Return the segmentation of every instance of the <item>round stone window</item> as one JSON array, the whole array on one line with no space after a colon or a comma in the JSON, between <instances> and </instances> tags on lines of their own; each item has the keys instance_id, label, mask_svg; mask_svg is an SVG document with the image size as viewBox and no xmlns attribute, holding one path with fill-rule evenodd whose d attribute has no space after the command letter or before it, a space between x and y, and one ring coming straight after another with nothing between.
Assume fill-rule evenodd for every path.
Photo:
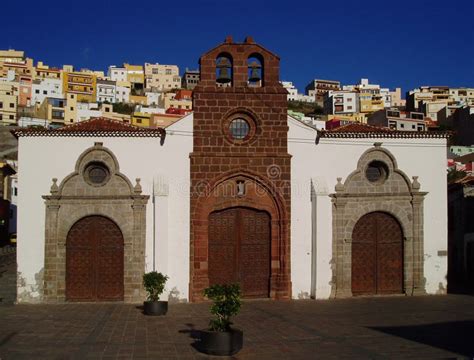
<instances>
[{"instance_id":1,"label":"round stone window","mask_svg":"<svg viewBox=\"0 0 474 360\"><path fill-rule=\"evenodd\" d=\"M245 120L241 118L237 118L237 119L232 120L229 127L230 134L233 139L238 140L242 140L246 138L249 134L250 130L250 126L248 122Z\"/></svg>"},{"instance_id":2,"label":"round stone window","mask_svg":"<svg viewBox=\"0 0 474 360\"><path fill-rule=\"evenodd\" d=\"M369 163L366 170L366 177L370 182L375 183L379 183L383 182L387 179L388 175L388 167L384 162L375 160Z\"/></svg>"},{"instance_id":3,"label":"round stone window","mask_svg":"<svg viewBox=\"0 0 474 360\"><path fill-rule=\"evenodd\" d=\"M85 178L88 183L95 186L99 186L103 185L108 181L109 177L109 170L105 164L98 162L94 162L89 164L88 164L85 170Z\"/></svg>"}]
</instances>

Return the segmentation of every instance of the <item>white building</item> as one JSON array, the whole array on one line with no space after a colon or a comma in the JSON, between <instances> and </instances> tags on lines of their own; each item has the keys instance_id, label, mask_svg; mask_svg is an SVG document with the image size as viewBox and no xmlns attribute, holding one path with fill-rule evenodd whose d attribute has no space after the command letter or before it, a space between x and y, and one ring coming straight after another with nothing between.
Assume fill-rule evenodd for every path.
<instances>
[{"instance_id":1,"label":"white building","mask_svg":"<svg viewBox=\"0 0 474 360\"><path fill-rule=\"evenodd\" d=\"M281 83L283 86L288 92L287 100L290 101L296 101L298 98L298 91L296 87L294 86L292 82L286 81L282 81Z\"/></svg>"},{"instance_id":2,"label":"white building","mask_svg":"<svg viewBox=\"0 0 474 360\"><path fill-rule=\"evenodd\" d=\"M331 90L327 92L324 103L324 109L326 114L351 114L359 112L358 103L358 93L354 91L343 90L339 90L335 91Z\"/></svg>"},{"instance_id":3,"label":"white building","mask_svg":"<svg viewBox=\"0 0 474 360\"><path fill-rule=\"evenodd\" d=\"M137 112L147 114L165 114L165 109L163 108L149 106L145 106L140 104L135 106L135 112Z\"/></svg>"},{"instance_id":4,"label":"white building","mask_svg":"<svg viewBox=\"0 0 474 360\"><path fill-rule=\"evenodd\" d=\"M107 80L97 80L96 87L97 87L96 94L97 100L98 102L102 102L115 103L116 101L116 83L115 81Z\"/></svg>"},{"instance_id":5,"label":"white building","mask_svg":"<svg viewBox=\"0 0 474 360\"><path fill-rule=\"evenodd\" d=\"M115 98L117 103L129 103L130 100L131 86L130 82L124 81L117 81L116 84L116 89Z\"/></svg>"},{"instance_id":6,"label":"white building","mask_svg":"<svg viewBox=\"0 0 474 360\"><path fill-rule=\"evenodd\" d=\"M200 64L211 64L225 50L236 62L256 54L263 59L263 86L247 88L245 78L248 68L236 67L233 79L238 86L221 88L215 82L215 66L201 67L201 83L194 89L195 111L166 128L141 128L102 118L82 122L56 130L15 130L19 145L18 250L18 302L110 301L141 302L145 297L142 281L144 271L156 270L168 274L167 291L162 298L172 301L202 301L202 289L209 285L236 281L241 282L243 296L275 299L338 298L361 295L446 293L447 270L446 133L393 131L360 124L350 124L331 131L317 130L287 115L286 94L278 79L279 57L248 39L242 45L227 38L225 43L204 54Z\"/></svg>"},{"instance_id":7,"label":"white building","mask_svg":"<svg viewBox=\"0 0 474 360\"><path fill-rule=\"evenodd\" d=\"M158 105L160 102L161 93L159 92L146 91L145 94L145 95L147 98L147 104L150 105Z\"/></svg>"},{"instance_id":8,"label":"white building","mask_svg":"<svg viewBox=\"0 0 474 360\"><path fill-rule=\"evenodd\" d=\"M86 167L91 152L97 151L106 162L114 161L116 168L110 170L129 184L133 193L150 196L146 206L145 251L145 270L157 269L168 274L170 278L164 298L188 300L189 274L189 154L192 150L192 130L193 116L191 114L167 128L167 138L159 137L152 131L143 135L126 134L118 128L96 125L94 130L79 131L72 129L85 123L70 126L61 130L40 132L34 136L29 132L16 131L19 138L19 186L18 265L19 277L18 302L43 302L44 291L37 281L45 262L46 212L43 196L66 191L71 175L79 177ZM356 180L369 158L385 162L388 180L393 176L421 201L424 213L420 225L425 230L421 240L423 268L424 289L413 289L406 284L410 292L444 293L446 289L447 252L447 231L445 157L446 138L426 133L414 133L411 137L399 136L395 133L324 132L319 136L315 129L289 117L288 147L292 158L291 260L292 266L292 293L294 298L307 298L311 296L320 299L341 296L333 281L335 275L331 260L335 256L333 243L335 234L332 217L339 216L334 213L333 202L353 192L351 182ZM400 219L405 238L405 252L411 251L414 242L420 240L409 225L409 218L405 218L403 199L371 204L378 187L369 181L366 185L369 196L352 194L360 204L358 211L384 211ZM88 214L84 206L64 224L66 230L77 219ZM150 154L146 167L133 154ZM53 157L55 162L44 162L43 159ZM316 165L308 167L308 158ZM107 216L115 217L114 212L106 212ZM136 177L142 180L134 186ZM52 182L51 177L57 178L58 182ZM344 242L344 246L350 246L351 242ZM84 129L94 129L88 124ZM382 184L380 191L386 191Z\"/></svg>"},{"instance_id":9,"label":"white building","mask_svg":"<svg viewBox=\"0 0 474 360\"><path fill-rule=\"evenodd\" d=\"M79 122L89 120L89 119L102 116L102 112L99 108L97 103L88 103L78 102L77 105L77 121Z\"/></svg>"},{"instance_id":10,"label":"white building","mask_svg":"<svg viewBox=\"0 0 474 360\"><path fill-rule=\"evenodd\" d=\"M114 65L110 65L108 69L107 76L112 81L116 81L116 82L120 81L123 82L127 81L127 71L125 67L118 67Z\"/></svg>"},{"instance_id":11,"label":"white building","mask_svg":"<svg viewBox=\"0 0 474 360\"><path fill-rule=\"evenodd\" d=\"M58 98L63 96L63 92L62 81L61 79L46 78L39 80L33 80L32 86L31 99L31 105L37 104L41 104L45 98L50 97Z\"/></svg>"}]
</instances>

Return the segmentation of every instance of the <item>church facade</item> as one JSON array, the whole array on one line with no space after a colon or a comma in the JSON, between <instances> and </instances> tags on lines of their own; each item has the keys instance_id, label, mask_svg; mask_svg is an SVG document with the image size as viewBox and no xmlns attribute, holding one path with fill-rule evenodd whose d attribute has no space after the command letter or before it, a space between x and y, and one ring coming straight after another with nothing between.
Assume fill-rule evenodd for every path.
<instances>
[{"instance_id":1,"label":"church facade","mask_svg":"<svg viewBox=\"0 0 474 360\"><path fill-rule=\"evenodd\" d=\"M363 295L444 293L446 288L447 260L447 229L445 155L446 134L431 132L400 132L356 124L329 131L318 131L287 115L286 92L279 83L279 57L249 39L237 44L228 37L225 42L203 55L200 60L201 81L194 91L194 112L164 130L137 128L105 118L94 119L56 130L15 130L19 143L18 257L18 302L111 301L140 302L145 296L140 280L144 272L156 269L170 276L163 298L172 301L202 301L202 289L217 283L240 282L245 298L312 298L323 299Z\"/></svg>"}]
</instances>

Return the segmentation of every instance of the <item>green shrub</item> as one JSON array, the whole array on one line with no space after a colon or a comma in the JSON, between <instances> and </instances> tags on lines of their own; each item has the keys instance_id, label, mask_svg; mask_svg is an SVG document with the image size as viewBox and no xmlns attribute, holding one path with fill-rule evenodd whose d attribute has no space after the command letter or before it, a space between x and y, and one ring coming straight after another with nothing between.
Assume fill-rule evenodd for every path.
<instances>
[{"instance_id":1,"label":"green shrub","mask_svg":"<svg viewBox=\"0 0 474 360\"><path fill-rule=\"evenodd\" d=\"M211 319L209 325L209 330L223 332L230 330L231 321L231 317L236 315L239 311L241 306L241 292L239 284L230 284L228 285L214 285L204 290L204 295L208 298L213 301L213 305L211 306L210 311L213 315L217 315L215 319Z\"/></svg>"},{"instance_id":2,"label":"green shrub","mask_svg":"<svg viewBox=\"0 0 474 360\"><path fill-rule=\"evenodd\" d=\"M160 296L163 292L165 287L166 281L170 278L164 274L154 271L143 274L143 285L148 294L148 301L158 301Z\"/></svg>"}]
</instances>

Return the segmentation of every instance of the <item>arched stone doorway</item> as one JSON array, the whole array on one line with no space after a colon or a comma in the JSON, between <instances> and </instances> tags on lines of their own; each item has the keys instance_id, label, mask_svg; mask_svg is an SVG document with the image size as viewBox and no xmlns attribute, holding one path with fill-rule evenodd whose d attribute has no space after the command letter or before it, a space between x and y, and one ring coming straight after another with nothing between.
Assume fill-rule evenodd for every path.
<instances>
[{"instance_id":1,"label":"arched stone doorway","mask_svg":"<svg viewBox=\"0 0 474 360\"><path fill-rule=\"evenodd\" d=\"M269 297L270 285L270 271L271 225L270 216L267 212L243 207L235 207L213 212L209 216L209 284L240 283L243 296L249 298L258 298Z\"/></svg>"},{"instance_id":2,"label":"arched stone doorway","mask_svg":"<svg viewBox=\"0 0 474 360\"><path fill-rule=\"evenodd\" d=\"M112 221L102 216L89 216L78 220L71 228L66 239L66 300L71 301L122 301L124 296L124 238L118 226Z\"/></svg>"},{"instance_id":3,"label":"arched stone doorway","mask_svg":"<svg viewBox=\"0 0 474 360\"><path fill-rule=\"evenodd\" d=\"M46 205L44 298L45 302L62 302L66 300L86 301L117 300L133 303L142 301L146 295L141 281L145 268L146 204L149 197L143 194L139 179L134 187L129 179L120 172L119 164L114 154L101 143L97 142L81 154L77 160L74 171L64 178L59 185L57 179L53 179L50 194L43 196ZM106 268L101 268L93 273L96 278L84 271L93 271L87 261L96 261L87 254L99 251L96 247L103 245L104 237L121 238L120 243L123 250L119 260L111 256L101 257L106 262L93 265L115 268L115 261L120 261L124 275L111 274L121 278L122 288L120 297L117 290L106 289L109 280L100 276L111 276ZM75 272L67 271L66 264L72 261L83 262L76 265L80 271L74 282L94 281L102 289L98 290L88 287L85 283L74 289L70 288L71 280L66 290L67 276ZM83 254L74 259L69 258L75 251ZM112 281L110 286L116 288L118 285ZM81 275L87 279L78 280Z\"/></svg>"},{"instance_id":4,"label":"arched stone doorway","mask_svg":"<svg viewBox=\"0 0 474 360\"><path fill-rule=\"evenodd\" d=\"M383 212L372 212L360 218L354 227L352 238L352 291L353 295L366 295L403 293L403 236L402 229L398 221L392 216Z\"/></svg>"},{"instance_id":5,"label":"arched stone doorway","mask_svg":"<svg viewBox=\"0 0 474 360\"><path fill-rule=\"evenodd\" d=\"M352 172L342 184L342 178L338 178L334 194L331 194L333 206L333 256L332 297L345 297L365 293L386 293L403 292L408 295L424 294L424 279L423 202L426 192L420 191L420 184L416 175L412 177L413 181L409 180L407 175L399 169L395 157L379 143L375 143L373 147L364 152L358 161L357 169ZM402 286L395 287L379 284L379 289L373 283L376 279L376 273L362 275L358 265L351 263L361 256L351 253L358 250L358 246L364 247L361 243L361 235L363 231L373 233L375 237L371 241L377 243L377 237L385 237L377 234L377 220L361 220L366 215L372 213L382 213L386 215L385 219L392 219L392 227L397 229L396 241L402 254L402 259L396 268L401 265L402 269ZM358 281L359 277L367 276L366 282L372 281L372 285L351 284L353 280ZM377 258L372 256L372 270L376 266ZM375 252L374 247L367 246L364 251ZM386 230L383 226L379 227L382 232ZM353 270L360 272L353 276ZM365 266L364 261L369 261L365 259L360 262Z\"/></svg>"}]
</instances>

